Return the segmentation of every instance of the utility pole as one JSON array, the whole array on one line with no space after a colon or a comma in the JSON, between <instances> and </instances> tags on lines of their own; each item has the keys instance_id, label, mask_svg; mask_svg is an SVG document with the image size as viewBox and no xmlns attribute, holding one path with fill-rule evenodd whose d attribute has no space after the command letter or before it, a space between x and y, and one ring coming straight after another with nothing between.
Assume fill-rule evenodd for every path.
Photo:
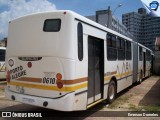
<instances>
[{"instance_id":1,"label":"utility pole","mask_svg":"<svg viewBox=\"0 0 160 120\"><path fill-rule=\"evenodd\" d=\"M112 18L115 12L118 8L122 6L122 4L119 4L114 10L112 15L112 12L110 8L110 6L108 6L107 13L107 27L111 29L113 29L112 26ZM118 27L118 24L117 25Z\"/></svg>"},{"instance_id":2,"label":"utility pole","mask_svg":"<svg viewBox=\"0 0 160 120\"><path fill-rule=\"evenodd\" d=\"M108 6L107 13L107 27L111 29L112 27L112 13L110 9L110 6Z\"/></svg>"}]
</instances>

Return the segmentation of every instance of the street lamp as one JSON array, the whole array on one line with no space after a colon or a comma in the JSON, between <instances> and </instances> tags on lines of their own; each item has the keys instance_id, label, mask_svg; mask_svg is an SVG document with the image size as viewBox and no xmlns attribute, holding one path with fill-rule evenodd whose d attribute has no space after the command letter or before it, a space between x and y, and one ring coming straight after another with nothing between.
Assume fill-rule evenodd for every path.
<instances>
[{"instance_id":1,"label":"street lamp","mask_svg":"<svg viewBox=\"0 0 160 120\"><path fill-rule=\"evenodd\" d=\"M112 29L112 18L114 14L117 9L118 8L122 6L122 4L118 4L118 6L114 9L113 13L111 13L110 6L108 6L107 15L108 15L107 18L107 27Z\"/></svg>"},{"instance_id":2,"label":"street lamp","mask_svg":"<svg viewBox=\"0 0 160 120\"><path fill-rule=\"evenodd\" d=\"M117 9L122 6L122 4L119 4L114 10L112 16L115 17L113 16L115 12ZM117 30L116 31L119 32L119 25L118 24L120 23L117 21ZM115 18L116 19L116 18ZM115 24L116 24L116 23ZM112 26L113 27L113 26ZM112 29L113 29L113 28Z\"/></svg>"},{"instance_id":3,"label":"street lamp","mask_svg":"<svg viewBox=\"0 0 160 120\"><path fill-rule=\"evenodd\" d=\"M122 4L119 4L114 10L112 15L112 17L117 9L118 8L122 6Z\"/></svg>"}]
</instances>

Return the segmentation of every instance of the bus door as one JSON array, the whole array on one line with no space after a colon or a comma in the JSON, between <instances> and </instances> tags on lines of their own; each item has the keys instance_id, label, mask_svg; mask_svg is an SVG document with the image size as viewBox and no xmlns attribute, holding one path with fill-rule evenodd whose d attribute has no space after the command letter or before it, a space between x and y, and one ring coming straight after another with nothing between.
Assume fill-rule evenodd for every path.
<instances>
[{"instance_id":1,"label":"bus door","mask_svg":"<svg viewBox=\"0 0 160 120\"><path fill-rule=\"evenodd\" d=\"M102 96L104 84L104 41L100 39L93 37L89 36L88 39L88 104L90 104L102 98L104 96Z\"/></svg>"},{"instance_id":2,"label":"bus door","mask_svg":"<svg viewBox=\"0 0 160 120\"><path fill-rule=\"evenodd\" d=\"M143 52L143 75L145 78L146 70L146 52Z\"/></svg>"}]
</instances>

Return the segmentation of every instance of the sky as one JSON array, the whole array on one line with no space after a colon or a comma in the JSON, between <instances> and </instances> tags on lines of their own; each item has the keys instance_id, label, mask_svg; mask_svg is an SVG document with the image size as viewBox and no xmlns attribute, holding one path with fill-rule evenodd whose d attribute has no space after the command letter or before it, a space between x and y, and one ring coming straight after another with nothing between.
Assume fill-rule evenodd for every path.
<instances>
[{"instance_id":1,"label":"sky","mask_svg":"<svg viewBox=\"0 0 160 120\"><path fill-rule=\"evenodd\" d=\"M114 13L114 16L118 17L121 22L121 17L123 13L133 12L133 11L137 12L137 9L143 6L140 0L0 0L0 40L7 36L8 32L8 22L19 17L32 13L47 11L60 10L71 10L81 15L86 16L95 15L95 11L99 10L103 10L108 8L108 6L110 6L112 11L114 11L116 7L120 4L122 4L122 5L119 9L118 7Z\"/></svg>"}]
</instances>

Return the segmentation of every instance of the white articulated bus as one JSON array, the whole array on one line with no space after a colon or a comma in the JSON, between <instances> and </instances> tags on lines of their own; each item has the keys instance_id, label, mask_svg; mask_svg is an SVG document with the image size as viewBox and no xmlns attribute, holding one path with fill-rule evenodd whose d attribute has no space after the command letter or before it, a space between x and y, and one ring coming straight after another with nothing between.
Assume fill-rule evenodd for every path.
<instances>
[{"instance_id":1,"label":"white articulated bus","mask_svg":"<svg viewBox=\"0 0 160 120\"><path fill-rule=\"evenodd\" d=\"M5 56L6 48L4 47L0 47L0 81L1 81L6 79L6 75L5 68L6 70L5 63Z\"/></svg>"},{"instance_id":2,"label":"white articulated bus","mask_svg":"<svg viewBox=\"0 0 160 120\"><path fill-rule=\"evenodd\" d=\"M133 83L141 81L141 79L150 75L151 64L146 60L147 52L148 51L151 57L152 51L143 46L120 34L94 22L71 11L61 11L39 13L26 16L19 18L10 22L9 27L9 32L6 57L7 73L7 85L5 92L7 98L24 103L47 108L63 111L72 111L85 110L102 101L107 99L110 104L113 101L117 93L132 85ZM141 52L141 56L139 55L139 51ZM138 57L142 57L142 60Z\"/></svg>"}]
</instances>

